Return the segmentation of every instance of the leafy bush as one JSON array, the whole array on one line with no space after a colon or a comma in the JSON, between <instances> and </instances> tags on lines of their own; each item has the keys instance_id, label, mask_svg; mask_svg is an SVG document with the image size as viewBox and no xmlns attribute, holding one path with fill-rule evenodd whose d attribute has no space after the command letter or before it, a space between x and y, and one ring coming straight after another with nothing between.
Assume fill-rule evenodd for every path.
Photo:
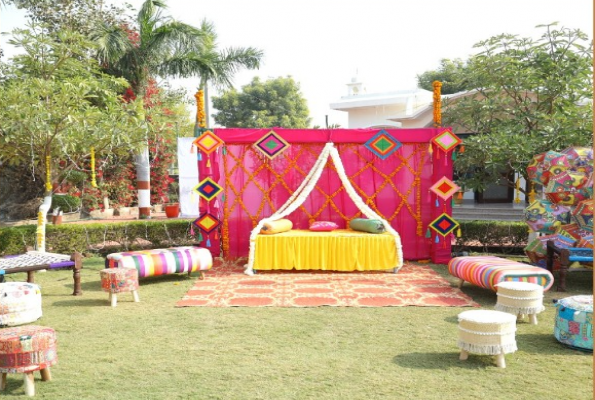
<instances>
[{"instance_id":1,"label":"leafy bush","mask_svg":"<svg viewBox=\"0 0 595 400\"><path fill-rule=\"evenodd\" d=\"M502 252L520 252L526 246L528 237L528 226L523 222L509 221L460 221L461 231L461 237L457 238L452 250L460 250L472 248L483 248L485 251L490 250L498 249Z\"/></svg>"},{"instance_id":2,"label":"leafy bush","mask_svg":"<svg viewBox=\"0 0 595 400\"><path fill-rule=\"evenodd\" d=\"M81 204L81 199L78 197L67 195L53 195L52 198L52 209L55 209L59 207L60 210L64 212L72 212L80 210Z\"/></svg>"},{"instance_id":3,"label":"leafy bush","mask_svg":"<svg viewBox=\"0 0 595 400\"><path fill-rule=\"evenodd\" d=\"M110 223L46 225L46 250L53 253L70 254L77 251L87 255L104 255L114 252L147 248L158 248L175 246L196 245L198 241L191 233L191 221L185 220L170 220L156 221L145 220L132 222ZM36 238L36 225L0 228L0 255L21 254L27 246L34 247Z\"/></svg>"}]
</instances>

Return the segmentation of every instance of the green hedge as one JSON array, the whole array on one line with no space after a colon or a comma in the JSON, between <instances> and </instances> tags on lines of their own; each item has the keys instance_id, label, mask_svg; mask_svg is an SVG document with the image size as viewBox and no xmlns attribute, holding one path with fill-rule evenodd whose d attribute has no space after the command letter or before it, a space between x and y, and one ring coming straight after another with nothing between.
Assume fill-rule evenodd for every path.
<instances>
[{"instance_id":1,"label":"green hedge","mask_svg":"<svg viewBox=\"0 0 595 400\"><path fill-rule=\"evenodd\" d=\"M485 251L490 250L499 249L503 252L519 252L526 246L529 232L528 226L524 222L506 221L460 221L461 233L461 237L456 239L454 250L483 248Z\"/></svg>"},{"instance_id":2,"label":"green hedge","mask_svg":"<svg viewBox=\"0 0 595 400\"><path fill-rule=\"evenodd\" d=\"M86 255L103 255L116 252L146 248L156 248L197 244L197 239L190 234L191 226L191 220L166 220L156 221L146 220L146 221L75 224L47 225L46 230L46 251L55 253L68 254L78 251ZM26 246L34 247L36 235L36 225L31 225L16 227L0 228L0 255L21 254Z\"/></svg>"},{"instance_id":3,"label":"green hedge","mask_svg":"<svg viewBox=\"0 0 595 400\"><path fill-rule=\"evenodd\" d=\"M190 235L191 220L173 220L121 222L78 224L46 225L46 251L67 254L78 251L86 255L96 254L101 255L120 251L197 244L197 239ZM460 221L462 236L457 239L452 251L483 248L485 251L520 252L527 245L528 227L522 222L488 221ZM36 234L36 225L0 228L0 255L21 254L26 246L34 247Z\"/></svg>"}]
</instances>

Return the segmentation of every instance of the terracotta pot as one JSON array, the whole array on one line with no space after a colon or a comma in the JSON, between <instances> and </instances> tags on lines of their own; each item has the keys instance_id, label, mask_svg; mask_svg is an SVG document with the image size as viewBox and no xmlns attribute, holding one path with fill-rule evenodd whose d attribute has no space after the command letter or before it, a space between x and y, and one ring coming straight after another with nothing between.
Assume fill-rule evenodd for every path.
<instances>
[{"instance_id":1,"label":"terracotta pot","mask_svg":"<svg viewBox=\"0 0 595 400\"><path fill-rule=\"evenodd\" d=\"M173 204L169 204L164 206L164 209L165 213L168 218L177 218L179 215L179 205L180 204L177 203Z\"/></svg>"}]
</instances>

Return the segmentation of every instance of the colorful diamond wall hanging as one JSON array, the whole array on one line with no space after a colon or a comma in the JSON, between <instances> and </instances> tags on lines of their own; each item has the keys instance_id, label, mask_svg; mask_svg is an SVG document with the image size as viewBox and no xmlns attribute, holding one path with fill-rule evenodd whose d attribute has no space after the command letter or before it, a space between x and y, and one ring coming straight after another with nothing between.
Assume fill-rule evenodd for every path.
<instances>
[{"instance_id":1,"label":"colorful diamond wall hanging","mask_svg":"<svg viewBox=\"0 0 595 400\"><path fill-rule=\"evenodd\" d=\"M207 130L200 136L195 139L193 143L198 149L208 154L214 151L219 147L224 144L224 141L221 139L211 131Z\"/></svg>"},{"instance_id":2,"label":"colorful diamond wall hanging","mask_svg":"<svg viewBox=\"0 0 595 400\"><path fill-rule=\"evenodd\" d=\"M437 218L429 224L430 229L431 228L439 234L443 236L446 236L457 228L459 224L447 214L443 213Z\"/></svg>"},{"instance_id":3,"label":"colorful diamond wall hanging","mask_svg":"<svg viewBox=\"0 0 595 400\"><path fill-rule=\"evenodd\" d=\"M380 130L377 134L367 141L364 145L366 147L375 154L375 155L384 160L403 145L401 143L384 130Z\"/></svg>"},{"instance_id":4,"label":"colorful diamond wall hanging","mask_svg":"<svg viewBox=\"0 0 595 400\"><path fill-rule=\"evenodd\" d=\"M193 221L193 224L198 228L205 232L205 234L210 234L214 230L220 225L220 220L216 217L209 213L207 213Z\"/></svg>"},{"instance_id":5,"label":"colorful diamond wall hanging","mask_svg":"<svg viewBox=\"0 0 595 400\"><path fill-rule=\"evenodd\" d=\"M267 157L272 160L290 147L290 145L278 134L271 130L257 141L254 145L254 147Z\"/></svg>"},{"instance_id":6,"label":"colorful diamond wall hanging","mask_svg":"<svg viewBox=\"0 0 595 400\"><path fill-rule=\"evenodd\" d=\"M456 184L446 177L443 177L430 188L430 192L431 191L441 198L446 201L449 198L461 188Z\"/></svg>"},{"instance_id":7,"label":"colorful diamond wall hanging","mask_svg":"<svg viewBox=\"0 0 595 400\"><path fill-rule=\"evenodd\" d=\"M214 181L209 177L208 177L203 180L196 186L192 189L202 197L208 201L209 201L222 191L222 187L220 186Z\"/></svg>"},{"instance_id":8,"label":"colorful diamond wall hanging","mask_svg":"<svg viewBox=\"0 0 595 400\"><path fill-rule=\"evenodd\" d=\"M462 142L460 138L453 133L448 129L446 129L433 138L432 141L435 145L443 151L447 152L454 149L458 145Z\"/></svg>"}]
</instances>

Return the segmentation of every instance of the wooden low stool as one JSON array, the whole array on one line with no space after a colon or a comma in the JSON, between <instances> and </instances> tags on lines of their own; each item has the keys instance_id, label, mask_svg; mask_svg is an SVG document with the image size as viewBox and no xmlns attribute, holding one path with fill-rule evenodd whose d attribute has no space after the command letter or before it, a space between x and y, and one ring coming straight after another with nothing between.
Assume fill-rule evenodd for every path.
<instances>
[{"instance_id":1,"label":"wooden low stool","mask_svg":"<svg viewBox=\"0 0 595 400\"><path fill-rule=\"evenodd\" d=\"M469 353L492 355L496 355L497 366L501 368L506 368L504 355L515 352L517 348L515 335L516 327L516 316L508 313L491 310L471 310L463 312L458 315L459 327L459 333L458 346L461 350L460 355L460 360L467 360Z\"/></svg>"},{"instance_id":2,"label":"wooden low stool","mask_svg":"<svg viewBox=\"0 0 595 400\"><path fill-rule=\"evenodd\" d=\"M496 284L497 290L497 303L495 306L495 310L509 313L517 315L517 320L523 319L524 315L529 315L530 324L537 325L537 314L545 310L543 303L543 288L541 285L525 282L521 282L508 281Z\"/></svg>"},{"instance_id":3,"label":"wooden low stool","mask_svg":"<svg viewBox=\"0 0 595 400\"><path fill-rule=\"evenodd\" d=\"M139 285L138 278L138 270L131 268L109 268L100 271L101 284L103 290L109 293L110 302L112 307L117 307L117 294L124 292L132 292L134 302L139 302L138 289Z\"/></svg>"},{"instance_id":4,"label":"wooden low stool","mask_svg":"<svg viewBox=\"0 0 595 400\"><path fill-rule=\"evenodd\" d=\"M25 326L6 328L0 330L0 371L1 375L0 386L0 390L5 390L6 386L8 373L24 373L24 378L25 392L27 396L35 396L35 390L33 372L40 370L42 380L47 381L51 380L50 366L57 364L57 341L54 329L47 327L30 325Z\"/></svg>"}]
</instances>

